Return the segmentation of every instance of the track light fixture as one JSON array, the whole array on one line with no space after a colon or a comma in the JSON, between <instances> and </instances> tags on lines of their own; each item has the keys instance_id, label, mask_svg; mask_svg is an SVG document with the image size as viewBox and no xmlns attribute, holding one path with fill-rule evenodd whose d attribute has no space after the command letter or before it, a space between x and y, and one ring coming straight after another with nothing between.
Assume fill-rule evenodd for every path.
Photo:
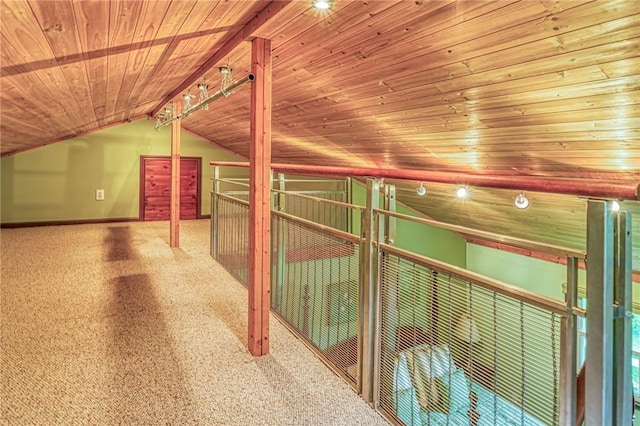
<instances>
[{"instance_id":1,"label":"track light fixture","mask_svg":"<svg viewBox=\"0 0 640 426\"><path fill-rule=\"evenodd\" d=\"M516 208L520 209L524 209L528 208L530 204L530 200L526 197L523 191L522 191L515 197L514 204Z\"/></svg>"},{"instance_id":2,"label":"track light fixture","mask_svg":"<svg viewBox=\"0 0 640 426\"><path fill-rule=\"evenodd\" d=\"M427 189L424 187L423 182L420 182L420 184L416 190L417 195L419 196L423 196L427 193Z\"/></svg>"},{"instance_id":3,"label":"track light fixture","mask_svg":"<svg viewBox=\"0 0 640 426\"><path fill-rule=\"evenodd\" d=\"M237 81L233 81L232 70L227 61L227 64L218 68L222 76L221 80L221 89L209 97L208 90L209 86L202 77L202 82L197 85L199 95L196 105L191 104L197 98L189 93L183 94L183 106L180 112L176 113L173 108L173 104L168 105L163 112L156 115L156 120L155 131L169 124L176 119L189 117L192 113L199 109L207 110L209 103L223 96L228 97L238 88L248 83L252 82L255 78L254 74L249 74L245 77Z\"/></svg>"}]
</instances>

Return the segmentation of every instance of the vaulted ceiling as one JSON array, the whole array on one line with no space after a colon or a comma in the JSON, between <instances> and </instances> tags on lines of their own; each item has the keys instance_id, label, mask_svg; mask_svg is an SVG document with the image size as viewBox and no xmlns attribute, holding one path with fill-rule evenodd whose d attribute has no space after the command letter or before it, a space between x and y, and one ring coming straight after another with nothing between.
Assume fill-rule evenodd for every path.
<instances>
[{"instance_id":1,"label":"vaulted ceiling","mask_svg":"<svg viewBox=\"0 0 640 426\"><path fill-rule=\"evenodd\" d=\"M400 1L335 1L331 12L317 12L308 1L45 1L9 0L0 2L1 69L0 96L1 154L8 155L149 115L185 84L193 95L203 77L213 91L220 85L219 67L229 62L236 80L250 73L250 40L257 35L273 41L273 161L280 163L457 172L504 177L570 178L588 185L604 180L640 184L640 9L635 1L468 0ZM513 191L483 188L463 206L444 208L454 184L431 184L427 197L415 197L416 182L398 181L400 201L434 218L556 244L584 248L584 199L534 192L530 209L520 212L512 208ZM186 130L245 157L249 151L249 89L242 89L181 121ZM624 207L640 217L638 201L625 201ZM634 247L640 253L640 226L636 225ZM639 253L633 267L640 270Z\"/></svg>"}]
</instances>

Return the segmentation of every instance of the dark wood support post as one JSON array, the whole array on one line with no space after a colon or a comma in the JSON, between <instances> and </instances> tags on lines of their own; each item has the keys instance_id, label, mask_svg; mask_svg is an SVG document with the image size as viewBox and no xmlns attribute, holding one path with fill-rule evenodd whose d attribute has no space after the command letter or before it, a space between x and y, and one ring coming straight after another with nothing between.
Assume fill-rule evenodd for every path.
<instances>
[{"instance_id":1,"label":"dark wood support post","mask_svg":"<svg viewBox=\"0 0 640 426\"><path fill-rule=\"evenodd\" d=\"M181 120L177 119L172 122L171 143L171 185L170 208L170 247L179 247L180 206L180 140ZM174 109L177 111L177 104Z\"/></svg>"},{"instance_id":2,"label":"dark wood support post","mask_svg":"<svg viewBox=\"0 0 640 426\"><path fill-rule=\"evenodd\" d=\"M272 74L271 41L256 37L252 43L252 72L255 77L251 91L250 156L250 211L248 299L248 347L253 356L260 356L268 354L269 350L270 279L270 232L271 138L271 92Z\"/></svg>"}]
</instances>

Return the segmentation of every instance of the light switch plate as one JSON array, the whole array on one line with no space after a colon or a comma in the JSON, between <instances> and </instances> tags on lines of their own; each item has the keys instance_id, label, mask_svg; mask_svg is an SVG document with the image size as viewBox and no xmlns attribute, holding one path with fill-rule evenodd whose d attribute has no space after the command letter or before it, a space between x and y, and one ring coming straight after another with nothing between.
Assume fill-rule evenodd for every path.
<instances>
[{"instance_id":1,"label":"light switch plate","mask_svg":"<svg viewBox=\"0 0 640 426\"><path fill-rule=\"evenodd\" d=\"M96 192L96 199L97 201L101 201L104 200L104 189L97 189Z\"/></svg>"}]
</instances>

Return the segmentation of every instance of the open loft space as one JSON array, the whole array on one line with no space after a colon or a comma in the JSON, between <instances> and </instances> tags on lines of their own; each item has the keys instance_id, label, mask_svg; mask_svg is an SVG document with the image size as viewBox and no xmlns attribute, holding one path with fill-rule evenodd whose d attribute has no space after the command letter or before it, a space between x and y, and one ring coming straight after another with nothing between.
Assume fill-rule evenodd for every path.
<instances>
[{"instance_id":1,"label":"open loft space","mask_svg":"<svg viewBox=\"0 0 640 426\"><path fill-rule=\"evenodd\" d=\"M630 425L640 390L640 7L628 0L428 1L71 1L0 0L0 213L2 256L0 288L0 424L128 423L260 424L529 425Z\"/></svg>"}]
</instances>

